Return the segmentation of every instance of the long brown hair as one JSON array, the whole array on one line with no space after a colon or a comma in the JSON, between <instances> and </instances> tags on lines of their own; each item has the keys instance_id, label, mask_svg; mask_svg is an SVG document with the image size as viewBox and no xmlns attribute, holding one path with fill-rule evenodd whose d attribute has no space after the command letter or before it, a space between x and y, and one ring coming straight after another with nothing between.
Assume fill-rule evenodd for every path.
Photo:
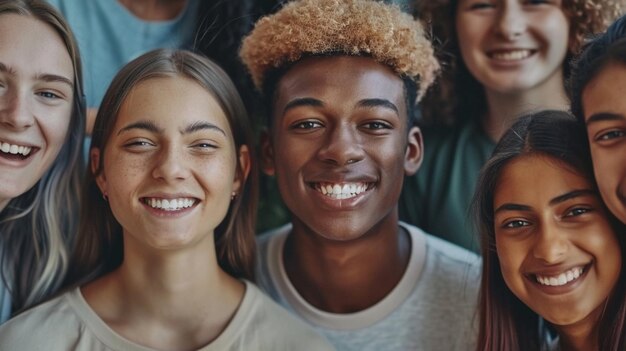
<instances>
[{"instance_id":1,"label":"long brown hair","mask_svg":"<svg viewBox=\"0 0 626 351\"><path fill-rule=\"evenodd\" d=\"M480 329L477 351L521 351L541 349L545 329L540 331L541 318L514 295L507 286L503 278L495 245L494 211L493 204L494 194L499 176L504 167L513 160L523 155L538 154L549 156L589 180L591 184L596 184L588 148L585 128L577 122L573 116L566 112L549 110L523 116L505 133L495 149L493 154L481 172L473 201L474 218L480 234L483 263L479 302ZM621 248L622 264L619 279L609 296L606 307L598 326L599 336L598 344L601 351L624 350L626 346L626 240L624 226L607 211Z\"/></svg>"},{"instance_id":2,"label":"long brown hair","mask_svg":"<svg viewBox=\"0 0 626 351\"><path fill-rule=\"evenodd\" d=\"M11 200L0 215L0 248L3 252L0 268L3 281L10 291L12 300L12 312L16 313L46 299L59 288L69 265L69 251L78 227L80 183L84 165L82 150L85 125L85 111L82 84L82 71L78 47L69 26L60 14L46 2L37 0L0 0L0 15L13 14L33 18L46 24L58 34L65 46L72 62L74 73L73 106L66 138L54 162L41 178L30 190Z\"/></svg>"},{"instance_id":3,"label":"long brown hair","mask_svg":"<svg viewBox=\"0 0 626 351\"><path fill-rule=\"evenodd\" d=\"M91 149L100 149L100 160L96 170L88 172L83 188L84 215L81 219L73 263L67 282L72 285L85 283L117 268L123 260L123 251L122 228L113 215L107 201L105 201L96 183L96 177L102 172L104 154L121 106L132 89L140 83L151 78L183 76L196 82L213 95L226 115L233 134L236 151L244 144L253 151L253 137L247 113L234 85L221 68L207 58L188 51L160 49L144 54L123 67L113 80L104 97L95 122L92 138ZM234 277L252 279L255 248L254 243L254 234L258 185L256 160L252 152L250 174L242 185L240 193L231 204L226 217L215 230L215 238L218 261L222 269ZM242 171L238 162L237 173Z\"/></svg>"}]
</instances>

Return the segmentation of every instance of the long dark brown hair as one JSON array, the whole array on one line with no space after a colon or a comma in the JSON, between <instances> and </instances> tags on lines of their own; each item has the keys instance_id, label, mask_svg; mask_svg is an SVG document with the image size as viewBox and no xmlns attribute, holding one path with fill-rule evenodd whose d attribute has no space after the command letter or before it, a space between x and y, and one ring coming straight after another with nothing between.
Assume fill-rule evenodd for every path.
<instances>
[{"instance_id":1,"label":"long dark brown hair","mask_svg":"<svg viewBox=\"0 0 626 351\"><path fill-rule=\"evenodd\" d=\"M584 127L580 124L568 112L548 110L530 114L520 118L504 135L496 147L492 156L481 171L473 201L474 218L480 234L483 263L479 303L480 328L477 351L515 351L538 350L543 346L545 330L540 330L541 318L514 295L507 286L503 278L495 245L494 210L493 206L494 194L499 177L505 166L515 159L524 155L535 154L548 156L589 180L591 184L596 185ZM609 296L606 307L598 326L599 336L598 344L601 351L624 350L626 346L626 332L625 328L626 312L626 240L624 226L606 210L616 233L622 256L622 264L619 279Z\"/></svg>"},{"instance_id":2,"label":"long dark brown hair","mask_svg":"<svg viewBox=\"0 0 626 351\"><path fill-rule=\"evenodd\" d=\"M88 172L83 188L84 215L81 219L77 241L71 269L67 281L70 285L83 284L117 268L123 260L123 251L122 228L113 215L107 201L104 200L96 182L96 177L102 172L103 166L104 154L121 106L132 89L145 80L161 77L174 77L181 76L193 80L213 95L226 115L233 134L236 151L244 144L253 151L253 137L247 113L234 85L222 69L206 57L183 50L173 50L159 49L147 53L130 62L116 75L105 95L96 119L92 138L91 149L100 149L99 163L96 170ZM239 194L232 202L226 217L215 230L215 239L218 262L223 270L234 277L253 279L253 267L255 251L254 236L257 196L257 168L256 159L251 151L250 173L243 184ZM242 172L238 161L237 172Z\"/></svg>"}]
</instances>

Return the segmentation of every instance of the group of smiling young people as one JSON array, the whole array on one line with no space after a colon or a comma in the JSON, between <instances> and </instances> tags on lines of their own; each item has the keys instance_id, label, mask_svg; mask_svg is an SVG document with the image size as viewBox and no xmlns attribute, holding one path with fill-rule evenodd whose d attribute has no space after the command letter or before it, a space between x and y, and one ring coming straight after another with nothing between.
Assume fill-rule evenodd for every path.
<instances>
[{"instance_id":1,"label":"group of smiling young people","mask_svg":"<svg viewBox=\"0 0 626 351\"><path fill-rule=\"evenodd\" d=\"M582 44L618 13L616 3L587 1L468 0L425 2L419 13L433 24L435 39L445 46L435 49L421 22L395 6L370 0L296 0L260 20L242 43L240 55L265 103L266 127L257 146L244 104L227 74L207 58L184 50L154 50L131 61L114 78L97 113L86 170L82 159L85 113L80 56L70 28L57 12L41 0L0 0L0 322L0 350L622 350L626 349L626 101L626 16L617 20L605 32ZM291 223L255 237L259 169L276 177L280 194L291 215ZM470 249L473 231L465 225L470 193L483 258L399 220L425 214L433 226L438 215ZM453 128L417 125L461 115ZM450 197L466 198L452 206Z\"/></svg>"}]
</instances>

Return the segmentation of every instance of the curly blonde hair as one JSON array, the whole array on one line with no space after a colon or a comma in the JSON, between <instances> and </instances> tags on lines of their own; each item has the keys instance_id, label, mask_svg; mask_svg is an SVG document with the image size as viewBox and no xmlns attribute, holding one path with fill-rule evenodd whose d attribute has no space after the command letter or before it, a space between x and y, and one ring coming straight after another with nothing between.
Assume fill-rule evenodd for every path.
<instances>
[{"instance_id":1,"label":"curly blonde hair","mask_svg":"<svg viewBox=\"0 0 626 351\"><path fill-rule=\"evenodd\" d=\"M443 67L442 75L435 87L429 91L422 104L422 114L426 123L437 125L455 125L469 118L477 118L486 112L486 103L482 87L467 70L462 60L456 37L455 17L458 0L415 0L416 13L431 28L436 45L436 54ZM604 31L612 21L619 17L623 9L623 0L563 0L561 6L570 24L570 40L569 51L565 63L580 51L586 39L594 34ZM569 77L569 67L564 65L565 79Z\"/></svg>"},{"instance_id":2,"label":"curly blonde hair","mask_svg":"<svg viewBox=\"0 0 626 351\"><path fill-rule=\"evenodd\" d=\"M419 88L417 102L433 82L439 69L439 65L434 55L434 51L421 23L395 6L368 0L302 0L288 3L278 13L260 19L249 36L244 39L240 54L251 75L257 89L262 90L264 80L269 72L295 62L306 56L335 54L364 55L390 67L400 76L408 77L417 83Z\"/></svg>"}]
</instances>

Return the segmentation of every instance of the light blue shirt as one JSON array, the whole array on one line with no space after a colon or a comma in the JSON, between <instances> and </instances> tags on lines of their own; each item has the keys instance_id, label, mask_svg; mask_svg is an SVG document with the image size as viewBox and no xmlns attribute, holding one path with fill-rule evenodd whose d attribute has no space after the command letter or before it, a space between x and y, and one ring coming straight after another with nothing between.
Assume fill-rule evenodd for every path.
<instances>
[{"instance_id":1,"label":"light blue shirt","mask_svg":"<svg viewBox=\"0 0 626 351\"><path fill-rule=\"evenodd\" d=\"M77 39L82 58L84 81L84 88L88 107L98 107L112 79L121 67L133 59L146 52L158 48L191 48L196 27L199 0L188 0L185 8L175 19L163 21L146 21L137 17L116 0L47 0L53 5L64 15L71 27Z\"/></svg>"}]
</instances>

